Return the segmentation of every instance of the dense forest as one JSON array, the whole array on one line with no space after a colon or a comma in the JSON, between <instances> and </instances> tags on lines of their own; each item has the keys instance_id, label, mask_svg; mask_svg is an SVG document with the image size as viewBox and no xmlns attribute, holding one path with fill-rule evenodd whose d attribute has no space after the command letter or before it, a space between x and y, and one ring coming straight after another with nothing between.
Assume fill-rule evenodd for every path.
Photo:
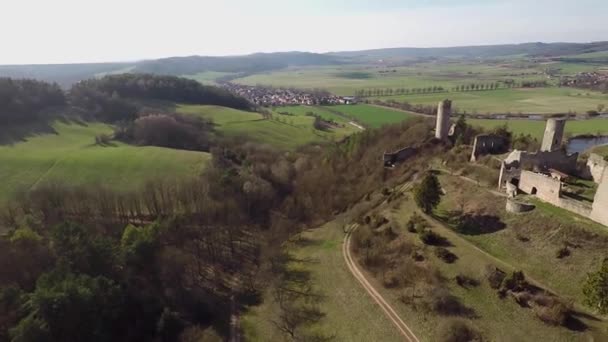
<instances>
[{"instance_id":1,"label":"dense forest","mask_svg":"<svg viewBox=\"0 0 608 342\"><path fill-rule=\"evenodd\" d=\"M66 101L65 95L58 85L34 80L15 80L8 78L0 78L0 123L4 124L29 122L37 120L41 118L44 110L64 105Z\"/></svg>"},{"instance_id":2,"label":"dense forest","mask_svg":"<svg viewBox=\"0 0 608 342\"><path fill-rule=\"evenodd\" d=\"M134 120L145 101L161 101L216 105L246 110L252 108L246 99L233 95L227 91L217 87L200 85L197 81L171 76L161 76L145 74L124 74L107 76L97 79L90 79L74 84L66 94L58 85L34 80L22 79L0 78L0 121L6 124L32 122L49 119L51 112L60 112L67 113L76 111L86 116L105 122L130 121Z\"/></svg>"}]
</instances>

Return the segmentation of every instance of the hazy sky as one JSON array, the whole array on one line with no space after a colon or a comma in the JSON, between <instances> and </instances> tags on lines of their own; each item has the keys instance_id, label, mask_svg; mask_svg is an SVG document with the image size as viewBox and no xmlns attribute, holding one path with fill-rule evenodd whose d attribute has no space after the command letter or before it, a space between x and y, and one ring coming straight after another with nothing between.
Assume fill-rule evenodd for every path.
<instances>
[{"instance_id":1,"label":"hazy sky","mask_svg":"<svg viewBox=\"0 0 608 342\"><path fill-rule=\"evenodd\" d=\"M0 64L54 63L73 62L117 61L187 55L225 55L294 50L319 52L392 47L423 47L514 43L535 41L552 42L558 41L581 42L608 40L608 1L602 0L387 0L166 0L0 0Z\"/></svg>"}]
</instances>

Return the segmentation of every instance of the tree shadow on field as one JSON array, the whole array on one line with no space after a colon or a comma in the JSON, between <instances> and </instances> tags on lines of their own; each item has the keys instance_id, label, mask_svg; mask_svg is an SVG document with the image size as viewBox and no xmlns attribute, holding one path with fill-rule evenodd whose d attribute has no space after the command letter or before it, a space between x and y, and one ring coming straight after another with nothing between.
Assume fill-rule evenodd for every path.
<instances>
[{"instance_id":1,"label":"tree shadow on field","mask_svg":"<svg viewBox=\"0 0 608 342\"><path fill-rule=\"evenodd\" d=\"M500 220L500 218L494 215L463 214L458 216L456 215L452 216L452 221L455 222L456 230L460 233L466 235L479 235L495 233L506 228L506 224Z\"/></svg>"},{"instance_id":2,"label":"tree shadow on field","mask_svg":"<svg viewBox=\"0 0 608 342\"><path fill-rule=\"evenodd\" d=\"M13 145L18 143L27 141L27 137L32 137L37 135L50 134L58 134L49 121L41 121L41 122L17 124L0 124L0 145Z\"/></svg>"}]
</instances>

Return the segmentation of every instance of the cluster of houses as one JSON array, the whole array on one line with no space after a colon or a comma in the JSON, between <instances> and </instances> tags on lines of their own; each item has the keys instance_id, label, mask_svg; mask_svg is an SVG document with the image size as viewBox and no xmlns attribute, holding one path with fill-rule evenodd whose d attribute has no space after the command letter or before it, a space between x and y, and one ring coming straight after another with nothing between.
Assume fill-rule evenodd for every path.
<instances>
[{"instance_id":1,"label":"cluster of houses","mask_svg":"<svg viewBox=\"0 0 608 342\"><path fill-rule=\"evenodd\" d=\"M355 97L346 97L333 95L325 91L309 91L294 89L279 88L260 86L250 86L227 82L221 85L226 89L234 94L244 97L256 105L265 106L307 105L325 105L352 104L356 103Z\"/></svg>"},{"instance_id":2,"label":"cluster of houses","mask_svg":"<svg viewBox=\"0 0 608 342\"><path fill-rule=\"evenodd\" d=\"M591 87L599 85L608 82L608 72L581 72L572 77L566 77L562 78L561 83L562 86L586 86Z\"/></svg>"}]
</instances>

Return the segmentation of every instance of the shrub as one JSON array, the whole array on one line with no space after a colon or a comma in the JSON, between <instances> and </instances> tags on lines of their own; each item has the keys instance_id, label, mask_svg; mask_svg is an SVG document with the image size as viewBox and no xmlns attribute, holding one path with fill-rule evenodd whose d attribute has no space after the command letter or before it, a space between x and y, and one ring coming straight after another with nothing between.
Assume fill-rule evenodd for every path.
<instances>
[{"instance_id":1,"label":"shrub","mask_svg":"<svg viewBox=\"0 0 608 342\"><path fill-rule=\"evenodd\" d=\"M479 285L479 281L471 277L465 275L459 274L454 278L457 284L461 287L467 288L471 287L475 287Z\"/></svg>"},{"instance_id":2,"label":"shrub","mask_svg":"<svg viewBox=\"0 0 608 342\"><path fill-rule=\"evenodd\" d=\"M95 144L104 146L105 145L109 145L111 141L111 137L109 135L105 134L100 134L95 136Z\"/></svg>"},{"instance_id":3,"label":"shrub","mask_svg":"<svg viewBox=\"0 0 608 342\"><path fill-rule=\"evenodd\" d=\"M517 292L522 291L526 289L528 284L525 280L525 277L522 271L515 271L510 275L503 279L502 286L503 289L509 290Z\"/></svg>"},{"instance_id":4,"label":"shrub","mask_svg":"<svg viewBox=\"0 0 608 342\"><path fill-rule=\"evenodd\" d=\"M462 304L458 298L450 294L449 291L443 288L436 288L431 291L426 300L425 305L427 309L441 315L450 316L472 316L473 313L472 310L466 307Z\"/></svg>"},{"instance_id":5,"label":"shrub","mask_svg":"<svg viewBox=\"0 0 608 342\"><path fill-rule=\"evenodd\" d=\"M412 233L417 233L416 227L415 223L411 220L409 220L406 225L408 231Z\"/></svg>"},{"instance_id":6,"label":"shrub","mask_svg":"<svg viewBox=\"0 0 608 342\"><path fill-rule=\"evenodd\" d=\"M462 342L481 341L483 340L479 332L467 322L461 319L452 319L442 322L439 326L437 340L443 342Z\"/></svg>"},{"instance_id":7,"label":"shrub","mask_svg":"<svg viewBox=\"0 0 608 342\"><path fill-rule=\"evenodd\" d=\"M494 266L488 265L486 268L486 277L488 281L490 286L494 289L498 289L501 285L506 276L506 273L498 268Z\"/></svg>"},{"instance_id":8,"label":"shrub","mask_svg":"<svg viewBox=\"0 0 608 342\"><path fill-rule=\"evenodd\" d=\"M420 234L420 238L423 243L427 245L441 246L445 245L449 244L448 243L447 239L446 239L440 235L429 229L424 229Z\"/></svg>"},{"instance_id":9,"label":"shrub","mask_svg":"<svg viewBox=\"0 0 608 342\"><path fill-rule=\"evenodd\" d=\"M455 262L458 258L455 254L443 247L437 247L434 252L436 256L442 260L447 263L451 263Z\"/></svg>"},{"instance_id":10,"label":"shrub","mask_svg":"<svg viewBox=\"0 0 608 342\"><path fill-rule=\"evenodd\" d=\"M570 250L567 246L563 246L563 247L557 250L556 254L556 258L561 259L566 257L570 255Z\"/></svg>"},{"instance_id":11,"label":"shrub","mask_svg":"<svg viewBox=\"0 0 608 342\"><path fill-rule=\"evenodd\" d=\"M534 312L539 319L548 324L552 325L561 326L565 325L569 318L571 313L571 307L558 299L558 298L542 294L543 295L538 295L533 298L534 302L538 304L533 307Z\"/></svg>"}]
</instances>

